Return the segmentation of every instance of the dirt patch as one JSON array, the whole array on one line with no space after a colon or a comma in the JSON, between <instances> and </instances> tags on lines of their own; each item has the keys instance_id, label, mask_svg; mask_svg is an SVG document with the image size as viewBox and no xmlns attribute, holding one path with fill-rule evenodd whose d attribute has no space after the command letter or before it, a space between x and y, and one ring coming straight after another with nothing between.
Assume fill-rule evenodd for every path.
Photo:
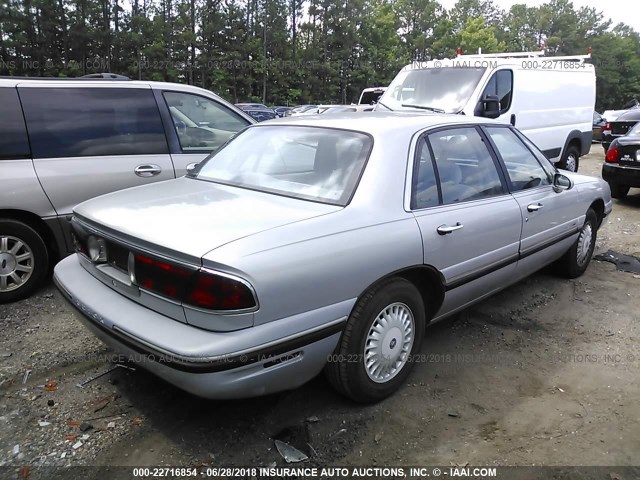
<instances>
[{"instance_id":1,"label":"dirt patch","mask_svg":"<svg viewBox=\"0 0 640 480\"><path fill-rule=\"evenodd\" d=\"M430 326L423 348L423 362L416 365L406 384L396 395L374 406L356 405L335 394L321 376L296 391L255 399L229 402L202 400L176 389L143 370L116 369L81 388L77 384L110 368L111 353L84 329L53 286L47 286L30 299L0 308L0 465L12 465L17 472L23 465L267 465L284 462L274 447L274 438L288 439L310 456L309 463L319 465L459 465L470 464L519 465L635 465L640 451L640 359L639 296L640 279L602 262L593 262L584 276L572 281L557 278L549 270L541 272L452 319ZM614 210L598 234L597 254L609 250L639 256L640 190L633 190L626 201L615 201ZM599 144L581 162L581 172L599 174L603 155Z\"/></svg>"}]
</instances>

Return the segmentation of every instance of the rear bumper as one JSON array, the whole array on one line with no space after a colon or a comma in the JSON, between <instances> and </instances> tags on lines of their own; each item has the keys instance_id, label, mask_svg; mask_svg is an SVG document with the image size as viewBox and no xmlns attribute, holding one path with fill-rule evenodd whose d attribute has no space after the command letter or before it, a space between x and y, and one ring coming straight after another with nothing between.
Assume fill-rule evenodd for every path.
<instances>
[{"instance_id":1,"label":"rear bumper","mask_svg":"<svg viewBox=\"0 0 640 480\"><path fill-rule=\"evenodd\" d=\"M604 163L602 170L602 176L605 181L610 184L623 185L640 188L640 167L634 167Z\"/></svg>"},{"instance_id":2,"label":"rear bumper","mask_svg":"<svg viewBox=\"0 0 640 480\"><path fill-rule=\"evenodd\" d=\"M82 268L74 254L59 263L54 270L54 281L66 299L79 312L82 322L103 342L128 359L180 388L199 396L210 398L240 398L257 396L298 387L318 374L326 364L327 358L335 349L346 320L346 316L331 320L317 327L272 339L274 330L286 331L289 318L235 332L212 332L181 323L150 310L133 302L102 284ZM304 315L327 315L325 308ZM296 323L307 323L299 319Z\"/></svg>"}]
</instances>

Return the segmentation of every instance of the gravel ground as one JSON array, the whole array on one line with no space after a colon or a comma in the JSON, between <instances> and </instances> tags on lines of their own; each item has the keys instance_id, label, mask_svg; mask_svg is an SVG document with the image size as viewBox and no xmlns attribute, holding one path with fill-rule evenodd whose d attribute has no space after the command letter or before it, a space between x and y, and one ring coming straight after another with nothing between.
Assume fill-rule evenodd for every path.
<instances>
[{"instance_id":1,"label":"gravel ground","mask_svg":"<svg viewBox=\"0 0 640 480\"><path fill-rule=\"evenodd\" d=\"M13 477L39 466L86 465L283 465L283 461L273 445L278 438L308 453L311 465L637 465L640 451L640 350L638 321L640 276L616 271L613 264L594 261L584 276L570 282L544 270L462 314L429 327L423 348L424 360L414 368L406 386L394 396L374 406L358 406L336 395L321 376L298 390L262 398L231 402L209 401L193 397L140 369L117 368L79 388L78 384L112 368L113 353L86 331L51 283L29 299L0 307L0 466ZM597 252L612 251L639 256L640 190L633 190L626 201L615 201L614 210L599 232ZM591 154L581 160L580 172L599 175L603 155L600 145L594 145Z\"/></svg>"}]
</instances>

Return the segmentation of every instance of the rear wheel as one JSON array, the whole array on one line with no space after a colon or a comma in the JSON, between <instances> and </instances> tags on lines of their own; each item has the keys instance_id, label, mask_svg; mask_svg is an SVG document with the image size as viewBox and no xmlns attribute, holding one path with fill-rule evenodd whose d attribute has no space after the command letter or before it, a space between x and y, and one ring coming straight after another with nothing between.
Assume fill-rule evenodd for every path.
<instances>
[{"instance_id":1,"label":"rear wheel","mask_svg":"<svg viewBox=\"0 0 640 480\"><path fill-rule=\"evenodd\" d=\"M40 284L48 269L49 260L45 243L39 234L31 227L21 222L8 219L0 219L0 303L15 301L30 295Z\"/></svg>"},{"instance_id":2,"label":"rear wheel","mask_svg":"<svg viewBox=\"0 0 640 480\"><path fill-rule=\"evenodd\" d=\"M413 284L403 278L392 278L369 290L358 300L348 321L338 346L327 364L325 371L330 382L338 391L356 401L369 403L379 401L396 391L406 379L413 365L413 355L419 351L424 335L425 323L425 310L421 295Z\"/></svg>"},{"instance_id":3,"label":"rear wheel","mask_svg":"<svg viewBox=\"0 0 640 480\"><path fill-rule=\"evenodd\" d=\"M568 278L575 278L581 276L586 270L592 257L595 246L598 226L598 218L594 210L589 209L586 214L585 222L575 242L558 262L559 271L564 276Z\"/></svg>"},{"instance_id":4,"label":"rear wheel","mask_svg":"<svg viewBox=\"0 0 640 480\"><path fill-rule=\"evenodd\" d=\"M625 185L615 184L611 184L610 182L609 187L610 185L611 195L612 197L618 199L624 199L627 195L630 189L630 187Z\"/></svg>"},{"instance_id":5,"label":"rear wheel","mask_svg":"<svg viewBox=\"0 0 640 480\"><path fill-rule=\"evenodd\" d=\"M573 172L577 172L579 165L579 155L580 153L578 149L575 145L569 145L561 161L558 163L558 167L565 170Z\"/></svg>"}]
</instances>

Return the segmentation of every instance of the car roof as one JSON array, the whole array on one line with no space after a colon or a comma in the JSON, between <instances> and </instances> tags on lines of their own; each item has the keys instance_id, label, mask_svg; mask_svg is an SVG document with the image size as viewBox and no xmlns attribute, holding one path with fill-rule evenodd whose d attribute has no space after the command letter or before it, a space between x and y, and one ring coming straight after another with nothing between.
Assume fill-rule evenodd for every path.
<instances>
[{"instance_id":1,"label":"car roof","mask_svg":"<svg viewBox=\"0 0 640 480\"><path fill-rule=\"evenodd\" d=\"M200 92L218 97L220 96L211 91L196 86L177 83L167 82L133 80L111 79L92 78L36 77L0 77L0 87L14 87L18 85L36 85L45 87L54 85L59 86L94 86L120 88L149 88L197 93Z\"/></svg>"},{"instance_id":2,"label":"car roof","mask_svg":"<svg viewBox=\"0 0 640 480\"><path fill-rule=\"evenodd\" d=\"M320 127L341 129L364 132L373 135L391 131L409 131L413 132L423 128L454 124L495 124L500 125L501 123L490 119L453 114L439 114L416 112L375 112L350 112L338 113L328 116L318 115L298 116L279 118L253 127L280 125L290 125Z\"/></svg>"}]
</instances>

